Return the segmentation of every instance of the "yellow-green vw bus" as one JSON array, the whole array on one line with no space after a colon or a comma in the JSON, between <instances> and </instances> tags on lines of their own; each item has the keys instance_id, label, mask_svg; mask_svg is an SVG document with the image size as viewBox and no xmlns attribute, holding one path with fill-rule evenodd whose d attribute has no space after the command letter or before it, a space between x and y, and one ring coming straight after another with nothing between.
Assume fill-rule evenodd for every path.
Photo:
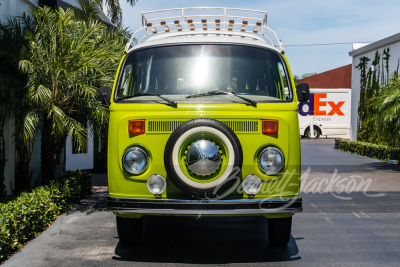
<instances>
[{"instance_id":1,"label":"yellow-green vw bus","mask_svg":"<svg viewBox=\"0 0 400 267\"><path fill-rule=\"evenodd\" d=\"M139 243L144 215L199 216L265 216L268 220L269 241L273 244L284 245L289 241L293 214L302 211L302 201L299 195L300 183L300 149L298 115L298 101L305 101L309 95L308 85L302 84L296 90L282 44L274 32L266 26L266 12L223 8L212 8L215 12L213 16L193 15L193 11L207 13L211 8L184 8L142 13L144 27L138 30L127 45L127 53L121 61L113 89L102 88L99 93L102 101L110 105L110 114L108 148L108 189L107 206L117 217L117 229L121 244L130 245Z\"/></svg>"}]
</instances>

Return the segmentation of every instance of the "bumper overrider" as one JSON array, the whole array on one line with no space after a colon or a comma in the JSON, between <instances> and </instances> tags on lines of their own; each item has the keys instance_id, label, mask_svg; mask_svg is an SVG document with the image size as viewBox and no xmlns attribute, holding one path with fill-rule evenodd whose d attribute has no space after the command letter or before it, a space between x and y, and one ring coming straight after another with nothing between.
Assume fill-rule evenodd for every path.
<instances>
[{"instance_id":1,"label":"bumper overrider","mask_svg":"<svg viewBox=\"0 0 400 267\"><path fill-rule=\"evenodd\" d=\"M250 199L228 200L203 199L199 200L165 199L148 199L126 198L118 198L107 196L107 209L113 212L121 212L143 214L173 214L196 215L200 214L221 215L248 214L261 214L284 213L295 213L303 211L301 198L271 199Z\"/></svg>"}]
</instances>

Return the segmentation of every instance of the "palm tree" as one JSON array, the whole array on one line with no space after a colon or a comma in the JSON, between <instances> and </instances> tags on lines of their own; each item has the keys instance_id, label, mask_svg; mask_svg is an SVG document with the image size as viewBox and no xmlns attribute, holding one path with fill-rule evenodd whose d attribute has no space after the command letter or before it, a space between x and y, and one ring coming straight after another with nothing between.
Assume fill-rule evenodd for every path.
<instances>
[{"instance_id":1,"label":"palm tree","mask_svg":"<svg viewBox=\"0 0 400 267\"><path fill-rule=\"evenodd\" d=\"M74 18L74 11L70 9L65 10L61 9L56 10L46 7L34 7L31 11L35 24L32 31L27 34L29 45L25 52L25 58L19 62L21 70L28 75L28 98L31 104L32 108L25 118L24 129L25 139L32 139L40 129L42 138L41 149L42 182L45 184L54 179L55 170L68 133L72 135L77 151L85 150L87 133L86 122L93 124L107 124L109 116L108 109L99 104L97 89L100 85L111 85L119 62L123 54L126 37L119 28L108 30L101 22L90 20L86 22Z\"/></svg>"},{"instance_id":2,"label":"palm tree","mask_svg":"<svg viewBox=\"0 0 400 267\"><path fill-rule=\"evenodd\" d=\"M112 23L118 25L122 24L122 11L119 0L95 0L95 1L101 8L105 7L108 11L108 15L110 18ZM138 0L126 0L126 2L133 6L134 5L135 5Z\"/></svg>"}]
</instances>

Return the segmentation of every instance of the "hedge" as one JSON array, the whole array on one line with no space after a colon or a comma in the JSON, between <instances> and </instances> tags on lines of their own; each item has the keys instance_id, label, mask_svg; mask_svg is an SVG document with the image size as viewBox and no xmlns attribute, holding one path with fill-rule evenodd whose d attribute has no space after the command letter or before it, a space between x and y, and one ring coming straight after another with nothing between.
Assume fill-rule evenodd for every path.
<instances>
[{"instance_id":1,"label":"hedge","mask_svg":"<svg viewBox=\"0 0 400 267\"><path fill-rule=\"evenodd\" d=\"M352 141L341 139L335 139L335 149L351 153L369 157L374 158L380 160L386 161L390 159L396 160L400 160L400 148L395 148L382 145L378 145L364 142Z\"/></svg>"},{"instance_id":2,"label":"hedge","mask_svg":"<svg viewBox=\"0 0 400 267\"><path fill-rule=\"evenodd\" d=\"M22 193L16 198L6 203L0 203L0 263L8 257L14 252L20 248L28 241L34 238L39 234L55 220L59 214L67 210L75 203L91 194L91 174L79 171L71 171L61 178L53 182L49 185L37 187L29 192Z\"/></svg>"}]
</instances>

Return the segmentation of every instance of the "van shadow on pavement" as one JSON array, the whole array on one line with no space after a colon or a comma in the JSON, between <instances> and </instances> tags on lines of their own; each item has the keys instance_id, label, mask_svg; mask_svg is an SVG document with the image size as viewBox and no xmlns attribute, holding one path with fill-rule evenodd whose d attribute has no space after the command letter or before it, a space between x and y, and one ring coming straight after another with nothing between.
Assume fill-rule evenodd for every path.
<instances>
[{"instance_id":1,"label":"van shadow on pavement","mask_svg":"<svg viewBox=\"0 0 400 267\"><path fill-rule=\"evenodd\" d=\"M296 242L296 238L292 237L287 247L274 247L269 245L267 237L267 220L263 217L204 217L200 218L188 217L175 217L156 216L144 218L144 227L141 245L130 247L123 247L119 242L115 250L114 260L119 261L146 262L192 263L203 264L242 263L261 262L292 261L301 259Z\"/></svg>"}]
</instances>

